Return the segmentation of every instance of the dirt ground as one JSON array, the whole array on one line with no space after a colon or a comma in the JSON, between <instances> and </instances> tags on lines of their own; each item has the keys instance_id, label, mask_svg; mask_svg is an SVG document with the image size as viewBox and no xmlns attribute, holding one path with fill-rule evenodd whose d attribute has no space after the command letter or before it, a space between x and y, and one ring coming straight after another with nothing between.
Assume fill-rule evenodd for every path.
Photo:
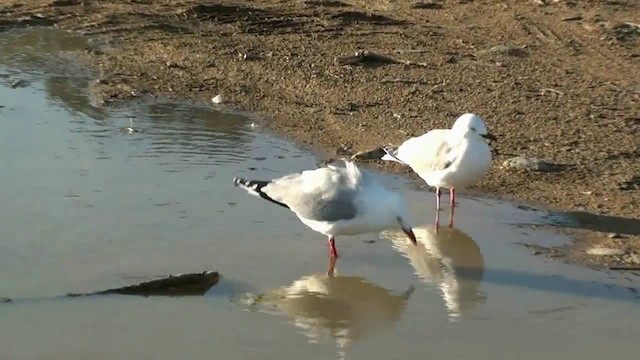
<instances>
[{"instance_id":1,"label":"dirt ground","mask_svg":"<svg viewBox=\"0 0 640 360\"><path fill-rule=\"evenodd\" d=\"M226 106L260 114L269 128L320 151L327 158L375 148L388 143L395 143L437 127L450 127L456 117L467 111L481 115L500 140L493 144L495 159L491 171L481 183L468 190L543 206L576 218L575 222L557 226L571 231L578 241L566 248L543 250L546 255L598 266L640 267L640 2L635 0L485 0L398 1L370 0L155 1L145 0L0 0L0 31L16 26L51 25L84 33L103 46L86 50L85 59L100 69L101 77L92 89L104 104L145 95L174 95L207 101L217 94L223 94ZM556 165L552 171L516 171L501 164L513 156L536 157ZM397 63L366 62L344 66L337 58L352 55L361 49L393 58ZM393 164L370 160L367 165L410 174L407 170ZM603 246L610 255L589 255L587 249Z\"/></svg>"}]
</instances>

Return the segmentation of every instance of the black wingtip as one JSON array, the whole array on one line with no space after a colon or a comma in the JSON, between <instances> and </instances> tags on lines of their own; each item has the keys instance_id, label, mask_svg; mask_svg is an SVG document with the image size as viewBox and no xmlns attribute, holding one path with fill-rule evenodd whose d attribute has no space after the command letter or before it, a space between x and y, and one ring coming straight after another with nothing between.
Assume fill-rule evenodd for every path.
<instances>
[{"instance_id":1,"label":"black wingtip","mask_svg":"<svg viewBox=\"0 0 640 360\"><path fill-rule=\"evenodd\" d=\"M288 206L280 202L273 199L261 190L262 188L269 184L269 181L255 180L249 180L242 178L238 177L234 177L233 180L234 186L240 187L252 194L260 197L271 202L286 208L290 208Z\"/></svg>"}]
</instances>

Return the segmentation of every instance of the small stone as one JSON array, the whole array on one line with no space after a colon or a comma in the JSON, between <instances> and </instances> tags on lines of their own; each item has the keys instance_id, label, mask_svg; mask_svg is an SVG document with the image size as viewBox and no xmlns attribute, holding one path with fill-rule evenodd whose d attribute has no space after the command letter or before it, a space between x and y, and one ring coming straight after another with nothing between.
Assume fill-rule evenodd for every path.
<instances>
[{"instance_id":1,"label":"small stone","mask_svg":"<svg viewBox=\"0 0 640 360\"><path fill-rule=\"evenodd\" d=\"M628 262L634 264L640 264L640 254L638 253L631 253L629 257Z\"/></svg>"},{"instance_id":2,"label":"small stone","mask_svg":"<svg viewBox=\"0 0 640 360\"><path fill-rule=\"evenodd\" d=\"M622 190L626 191L631 190L640 190L640 175L636 175L629 178L630 179L624 181L619 184L619 189Z\"/></svg>"},{"instance_id":3,"label":"small stone","mask_svg":"<svg viewBox=\"0 0 640 360\"><path fill-rule=\"evenodd\" d=\"M443 9L444 7L443 5L435 2L429 1L425 2L420 2L416 3L411 7L414 9Z\"/></svg>"},{"instance_id":4,"label":"small stone","mask_svg":"<svg viewBox=\"0 0 640 360\"><path fill-rule=\"evenodd\" d=\"M535 158L516 157L505 160L502 165L505 168L510 168L518 170L535 171L548 172L557 171L561 168L557 165L551 164L545 161Z\"/></svg>"},{"instance_id":5,"label":"small stone","mask_svg":"<svg viewBox=\"0 0 640 360\"><path fill-rule=\"evenodd\" d=\"M352 145L350 144L341 144L336 150L336 155L351 155L353 154L352 149Z\"/></svg>"},{"instance_id":6,"label":"small stone","mask_svg":"<svg viewBox=\"0 0 640 360\"><path fill-rule=\"evenodd\" d=\"M590 255L603 256L618 256L626 254L624 253L626 252L621 249L611 248L598 247L594 247L594 248L589 249L585 252Z\"/></svg>"},{"instance_id":7,"label":"small stone","mask_svg":"<svg viewBox=\"0 0 640 360\"><path fill-rule=\"evenodd\" d=\"M563 18L562 21L578 21L583 20L583 17L579 15L574 15L576 16L571 16Z\"/></svg>"},{"instance_id":8,"label":"small stone","mask_svg":"<svg viewBox=\"0 0 640 360\"><path fill-rule=\"evenodd\" d=\"M14 89L21 87L25 87L29 85L28 81L21 79L20 79L11 83L10 86L13 90Z\"/></svg>"},{"instance_id":9,"label":"small stone","mask_svg":"<svg viewBox=\"0 0 640 360\"><path fill-rule=\"evenodd\" d=\"M612 239L623 238L623 236L621 234L617 233L611 233L607 236Z\"/></svg>"},{"instance_id":10,"label":"small stone","mask_svg":"<svg viewBox=\"0 0 640 360\"><path fill-rule=\"evenodd\" d=\"M483 52L486 53L494 53L508 55L516 57L523 57L529 54L527 50L523 47L507 45L499 45L491 48Z\"/></svg>"},{"instance_id":11,"label":"small stone","mask_svg":"<svg viewBox=\"0 0 640 360\"><path fill-rule=\"evenodd\" d=\"M362 151L355 154L351 156L352 161L353 160L379 160L386 154L383 148L377 148L375 149L366 151Z\"/></svg>"}]
</instances>

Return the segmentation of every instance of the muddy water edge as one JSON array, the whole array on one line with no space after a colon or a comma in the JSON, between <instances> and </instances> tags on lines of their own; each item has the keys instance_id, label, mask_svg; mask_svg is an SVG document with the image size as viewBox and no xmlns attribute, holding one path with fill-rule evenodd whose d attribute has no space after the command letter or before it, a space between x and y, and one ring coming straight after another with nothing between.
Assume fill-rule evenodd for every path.
<instances>
[{"instance_id":1,"label":"muddy water edge","mask_svg":"<svg viewBox=\"0 0 640 360\"><path fill-rule=\"evenodd\" d=\"M0 305L0 346L6 359L149 357L170 359L187 355L194 359L300 358L403 359L430 356L488 359L514 357L525 359L553 358L598 359L615 352L619 356L634 356L639 322L638 275L598 272L535 256L520 243L549 247L564 245L569 239L547 228L551 224L568 220L561 215L489 199L461 195L456 227L433 233L433 193L412 190L407 179L380 173L382 179L406 194L417 225L418 247L410 247L396 231L338 239L341 254L335 279L325 277L326 247L323 237L312 233L289 213L232 188L230 180L235 174L262 179L316 166L317 159L311 152L260 130L252 119L199 105L156 99L104 108L94 104L86 89L95 75L74 66L72 51L86 47L85 39L56 30L36 29L3 33L0 40L0 162L2 166L0 269L0 296L13 300ZM224 278L206 296L181 298L111 296L70 299L60 295L70 292L88 292L140 282L158 275L218 270Z\"/></svg>"}]
</instances>

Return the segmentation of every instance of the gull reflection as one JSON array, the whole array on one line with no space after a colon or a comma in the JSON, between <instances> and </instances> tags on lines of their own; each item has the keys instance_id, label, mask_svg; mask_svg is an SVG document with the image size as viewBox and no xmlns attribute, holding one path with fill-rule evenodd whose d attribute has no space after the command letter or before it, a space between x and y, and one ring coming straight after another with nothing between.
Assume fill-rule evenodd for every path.
<instances>
[{"instance_id":1,"label":"gull reflection","mask_svg":"<svg viewBox=\"0 0 640 360\"><path fill-rule=\"evenodd\" d=\"M419 245L415 246L406 242L406 237L403 232L389 231L382 232L384 237L392 240L394 249L408 258L418 277L425 283L438 288L441 292L448 313L451 320L456 320L469 312L480 303L484 302L486 297L480 293L479 289L484 273L484 261L478 245L469 235L455 228L438 229L437 233L434 227L415 227L414 232Z\"/></svg>"},{"instance_id":2,"label":"gull reflection","mask_svg":"<svg viewBox=\"0 0 640 360\"><path fill-rule=\"evenodd\" d=\"M394 294L388 290L373 284L362 277L336 275L330 276L325 273L317 273L300 279L287 286L270 291L255 298L254 303L264 309L275 309L276 313L288 315L311 343L323 343L334 337L340 357L344 357L345 347L355 340L365 337L382 328L390 326L400 318L413 291L413 286L400 294Z\"/></svg>"}]
</instances>

